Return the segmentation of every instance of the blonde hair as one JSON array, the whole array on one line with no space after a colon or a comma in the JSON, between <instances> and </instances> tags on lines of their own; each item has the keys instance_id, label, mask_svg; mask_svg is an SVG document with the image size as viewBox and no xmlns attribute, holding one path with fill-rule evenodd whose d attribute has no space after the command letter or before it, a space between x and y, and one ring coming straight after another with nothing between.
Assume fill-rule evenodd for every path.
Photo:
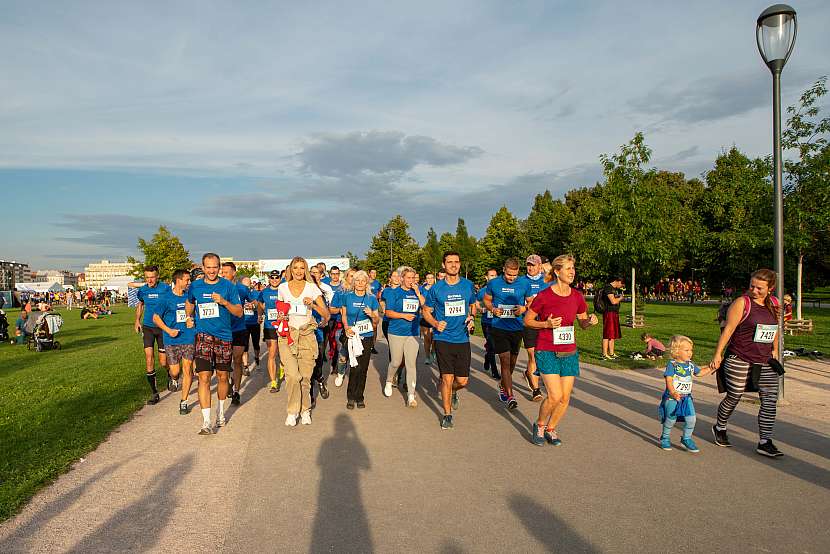
<instances>
[{"instance_id":1,"label":"blonde hair","mask_svg":"<svg viewBox=\"0 0 830 554\"><path fill-rule=\"evenodd\" d=\"M407 273L413 273L417 274L416 270L413 268L409 266L402 266L397 269L397 272L402 279Z\"/></svg>"},{"instance_id":2,"label":"blonde hair","mask_svg":"<svg viewBox=\"0 0 830 554\"><path fill-rule=\"evenodd\" d=\"M672 358L676 357L679 350L680 346L684 344L688 344L694 348L694 342L689 337L681 335L673 335L670 340L669 348Z\"/></svg>"},{"instance_id":3,"label":"blonde hair","mask_svg":"<svg viewBox=\"0 0 830 554\"><path fill-rule=\"evenodd\" d=\"M557 277L555 271L562 269L567 262L571 262L575 264L575 257L569 254L562 254L553 259L551 263L551 267L546 279L547 282L555 280Z\"/></svg>"},{"instance_id":4,"label":"blonde hair","mask_svg":"<svg viewBox=\"0 0 830 554\"><path fill-rule=\"evenodd\" d=\"M348 291L353 290L353 281L354 275L357 270L353 268L348 268L345 272L343 276L343 281L342 286L343 290L347 290Z\"/></svg>"},{"instance_id":5,"label":"blonde hair","mask_svg":"<svg viewBox=\"0 0 830 554\"><path fill-rule=\"evenodd\" d=\"M294 281L293 273L292 269L294 264L298 262L302 262L305 268L304 275L304 280L311 283L314 283L309 271L309 267L307 261L303 257L295 256L291 261L287 269L286 282Z\"/></svg>"}]
</instances>

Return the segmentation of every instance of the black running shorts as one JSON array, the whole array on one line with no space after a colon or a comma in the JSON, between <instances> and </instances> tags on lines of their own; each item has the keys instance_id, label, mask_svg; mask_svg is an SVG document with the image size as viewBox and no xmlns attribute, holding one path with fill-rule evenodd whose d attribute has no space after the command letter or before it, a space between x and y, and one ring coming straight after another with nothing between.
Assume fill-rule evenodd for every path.
<instances>
[{"instance_id":1,"label":"black running shorts","mask_svg":"<svg viewBox=\"0 0 830 554\"><path fill-rule=\"evenodd\" d=\"M539 330L534 328L526 327L522 330L523 339L523 343L525 348L535 348L536 346Z\"/></svg>"},{"instance_id":2,"label":"black running shorts","mask_svg":"<svg viewBox=\"0 0 830 554\"><path fill-rule=\"evenodd\" d=\"M249 332L246 327L246 330L234 331L232 334L232 345L235 347L246 347L248 343L249 339Z\"/></svg>"},{"instance_id":3,"label":"black running shorts","mask_svg":"<svg viewBox=\"0 0 830 554\"><path fill-rule=\"evenodd\" d=\"M451 343L443 341L434 341L434 349L436 353L440 374L451 374L457 377L468 377L470 372L471 358L471 348L469 342L461 343Z\"/></svg>"},{"instance_id":4,"label":"black running shorts","mask_svg":"<svg viewBox=\"0 0 830 554\"><path fill-rule=\"evenodd\" d=\"M266 341L274 341L278 340L278 334L276 329L267 325L263 329L263 339Z\"/></svg>"},{"instance_id":5,"label":"black running shorts","mask_svg":"<svg viewBox=\"0 0 830 554\"><path fill-rule=\"evenodd\" d=\"M498 354L508 352L517 356L519 352L524 333L520 330L514 331L509 331L498 328L491 325L490 334L492 338L495 353Z\"/></svg>"},{"instance_id":6,"label":"black running shorts","mask_svg":"<svg viewBox=\"0 0 830 554\"><path fill-rule=\"evenodd\" d=\"M155 342L158 347L158 352L161 354L165 353L164 347L163 332L160 328L143 325L142 329L143 333L143 340L144 348L153 348Z\"/></svg>"}]
</instances>

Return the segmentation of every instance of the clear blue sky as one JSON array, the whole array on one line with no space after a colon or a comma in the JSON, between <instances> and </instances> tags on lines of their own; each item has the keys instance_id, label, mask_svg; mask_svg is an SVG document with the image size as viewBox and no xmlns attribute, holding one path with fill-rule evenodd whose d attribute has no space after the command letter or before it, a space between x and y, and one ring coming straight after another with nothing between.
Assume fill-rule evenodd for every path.
<instances>
[{"instance_id":1,"label":"clear blue sky","mask_svg":"<svg viewBox=\"0 0 830 554\"><path fill-rule=\"evenodd\" d=\"M28 261L34 268L78 268L98 258L122 259L135 251L137 236L148 238L159 224L167 224L196 256L207 248L240 258L365 253L372 233L397 212L405 216L420 243L430 225L440 232L454 229L459 215L479 237L493 212L503 203L524 218L535 194L549 188L557 196L574 187L592 185L600 176L598 154L612 152L639 130L645 132L655 165L696 175L708 169L719 151L734 145L753 156L770 151L770 79L754 44L755 18L770 3L750 0L729 2L485 2L95 2L63 3L1 2L0 47L0 203L6 228L0 258ZM797 2L800 25L797 46L784 74L785 103L790 103L817 78L830 72L830 3L823 0Z\"/></svg>"}]
</instances>

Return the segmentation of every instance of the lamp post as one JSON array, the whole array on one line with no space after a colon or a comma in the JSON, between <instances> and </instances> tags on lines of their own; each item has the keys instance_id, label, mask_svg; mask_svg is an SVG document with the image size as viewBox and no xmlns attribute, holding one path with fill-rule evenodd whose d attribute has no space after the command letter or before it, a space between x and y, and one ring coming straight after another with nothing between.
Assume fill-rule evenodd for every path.
<instances>
[{"instance_id":1,"label":"lamp post","mask_svg":"<svg viewBox=\"0 0 830 554\"><path fill-rule=\"evenodd\" d=\"M793 50L797 33L797 18L795 10L786 4L777 4L767 8L759 15L756 25L756 39L759 52L764 62L771 71L773 79L773 149L774 169L773 173L774 185L774 264L777 275L776 294L780 308L779 313L778 356L779 361L783 361L783 299L784 291L783 206L780 81L781 73ZM784 400L783 375L780 384L780 400Z\"/></svg>"},{"instance_id":2,"label":"lamp post","mask_svg":"<svg viewBox=\"0 0 830 554\"><path fill-rule=\"evenodd\" d=\"M394 240L394 231L390 228L388 232L389 243L390 247L390 276L393 271L393 257L392 244Z\"/></svg>"}]
</instances>

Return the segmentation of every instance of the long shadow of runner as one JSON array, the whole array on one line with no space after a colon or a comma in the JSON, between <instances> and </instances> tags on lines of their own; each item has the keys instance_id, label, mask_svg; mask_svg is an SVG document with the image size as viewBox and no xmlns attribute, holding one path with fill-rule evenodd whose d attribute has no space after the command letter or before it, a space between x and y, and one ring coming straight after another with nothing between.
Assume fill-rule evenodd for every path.
<instances>
[{"instance_id":1,"label":"long shadow of runner","mask_svg":"<svg viewBox=\"0 0 830 554\"><path fill-rule=\"evenodd\" d=\"M598 552L600 551L574 530L549 509L532 498L521 494L514 494L508 497L508 505L530 534L535 538L550 552Z\"/></svg>"},{"instance_id":2,"label":"long shadow of runner","mask_svg":"<svg viewBox=\"0 0 830 554\"><path fill-rule=\"evenodd\" d=\"M191 471L195 456L191 454L178 459L151 480L156 484L139 499L118 511L78 544L70 552L74 553L128 551L147 551L156 546L162 531L170 520L177 504L175 492L183 477Z\"/></svg>"},{"instance_id":3,"label":"long shadow of runner","mask_svg":"<svg viewBox=\"0 0 830 554\"><path fill-rule=\"evenodd\" d=\"M360 482L360 472L370 469L371 465L368 452L357 435L351 419L346 414L339 414L335 421L334 434L323 441L320 448L317 461L321 474L316 513L312 533L311 552L345 552L364 553L373 551L373 545L366 511L362 501Z\"/></svg>"}]
</instances>

